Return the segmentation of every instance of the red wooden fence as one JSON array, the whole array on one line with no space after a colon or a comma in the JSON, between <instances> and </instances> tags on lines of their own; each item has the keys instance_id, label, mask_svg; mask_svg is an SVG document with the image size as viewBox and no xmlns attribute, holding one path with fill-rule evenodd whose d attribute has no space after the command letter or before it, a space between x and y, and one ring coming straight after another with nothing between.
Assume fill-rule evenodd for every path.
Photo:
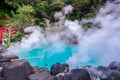
<instances>
[{"instance_id":1,"label":"red wooden fence","mask_svg":"<svg viewBox=\"0 0 120 80\"><path fill-rule=\"evenodd\" d=\"M9 28L0 27L0 42L2 42L2 39L3 33L7 33L7 32L11 34L12 35L16 33L16 29L14 28L10 28L10 31Z\"/></svg>"}]
</instances>

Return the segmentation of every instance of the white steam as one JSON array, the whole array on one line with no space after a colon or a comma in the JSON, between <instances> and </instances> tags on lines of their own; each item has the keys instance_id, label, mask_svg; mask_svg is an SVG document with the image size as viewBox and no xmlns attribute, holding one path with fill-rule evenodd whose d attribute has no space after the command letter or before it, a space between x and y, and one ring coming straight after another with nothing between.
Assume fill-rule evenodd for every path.
<instances>
[{"instance_id":1,"label":"white steam","mask_svg":"<svg viewBox=\"0 0 120 80\"><path fill-rule=\"evenodd\" d=\"M65 6L61 11L59 11L54 13L54 18L59 20L63 18L67 15L71 14L73 10L73 7L70 5Z\"/></svg>"},{"instance_id":2,"label":"white steam","mask_svg":"<svg viewBox=\"0 0 120 80\"><path fill-rule=\"evenodd\" d=\"M68 5L63 8L63 13L66 15L71 14L73 10L73 7L70 5Z\"/></svg>"},{"instance_id":3,"label":"white steam","mask_svg":"<svg viewBox=\"0 0 120 80\"><path fill-rule=\"evenodd\" d=\"M102 7L96 17L89 20L85 20L80 22L78 21L71 21L67 20L62 22L65 22L61 24L63 29L62 30L57 32L57 30L54 32L47 34L42 33L39 27L36 28L34 27L27 28L26 30L31 32L33 33L28 36L23 38L21 42L17 43L13 46L8 49L10 52L14 53L18 53L21 51L26 51L37 47L41 47L41 46L46 44L49 43L53 44L56 48L56 50L59 49L58 51L63 49L66 45L64 45L64 40L62 43L62 39L65 40L73 40L69 42L74 42L78 41L77 49L76 53L73 53L72 55L66 62L72 66L72 67L76 67L82 65L106 65L113 61L120 61L120 57L119 59L120 53L120 2L119 0L115 0L119 2L111 2L113 3L107 2L106 4L103 8ZM63 8L62 12L58 13L55 17L58 19L62 16L63 16L67 15L71 13L73 9L72 6L69 5L64 8ZM93 23L93 27L87 31L85 33L85 30L81 27L83 27L81 23L85 23L87 22L91 22ZM53 29L57 29L57 27L52 26ZM59 26L58 26L58 27L62 28ZM99 26L100 28L97 27ZM62 13L63 12L65 13ZM64 37L66 38L63 38Z\"/></svg>"},{"instance_id":4,"label":"white steam","mask_svg":"<svg viewBox=\"0 0 120 80\"><path fill-rule=\"evenodd\" d=\"M83 37L84 29L83 30L81 23L80 25L79 21L75 20L75 21L66 20L64 26L68 27L67 28L66 35L67 37L71 37L75 36L80 39Z\"/></svg>"},{"instance_id":5,"label":"white steam","mask_svg":"<svg viewBox=\"0 0 120 80\"><path fill-rule=\"evenodd\" d=\"M31 26L33 27L29 27L25 29L25 32L33 33L22 38L21 42L18 42L16 43L8 49L9 53L18 53L22 51L22 52L27 50L27 51L36 47L39 47L46 43L46 41L43 34L42 34L39 26Z\"/></svg>"},{"instance_id":6,"label":"white steam","mask_svg":"<svg viewBox=\"0 0 120 80\"><path fill-rule=\"evenodd\" d=\"M120 57L119 59L120 53L120 13L119 15L120 11L120 3L113 3L107 2L105 6L102 8L100 10L98 14L93 20L93 24L98 24L101 28L94 31L91 31L90 34L84 35L83 39L78 41L80 42L78 49L78 52L73 54L73 56L68 59L67 62L71 65L75 67L75 66L82 65L99 65L103 64L101 65L106 65L110 63L112 61L120 61Z\"/></svg>"}]
</instances>

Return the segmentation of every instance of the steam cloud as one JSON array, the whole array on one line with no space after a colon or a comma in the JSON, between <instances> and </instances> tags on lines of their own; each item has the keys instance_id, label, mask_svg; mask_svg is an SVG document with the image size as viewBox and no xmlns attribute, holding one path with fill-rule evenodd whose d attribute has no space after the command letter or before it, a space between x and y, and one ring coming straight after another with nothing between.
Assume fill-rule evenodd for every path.
<instances>
[{"instance_id":1,"label":"steam cloud","mask_svg":"<svg viewBox=\"0 0 120 80\"><path fill-rule=\"evenodd\" d=\"M84 36L81 41L80 39L79 41L78 52L73 54L67 61L67 63L68 63L74 67L81 65L106 65L110 63L112 61L120 61L120 57L119 59L120 53L120 13L120 1L118 0L115 1L117 2L107 2L105 6L102 8L100 10L96 17L90 20L94 23L92 24L99 24L96 26L100 26L101 27L100 29L96 29L88 30ZM89 34L86 34L88 33L89 31Z\"/></svg>"},{"instance_id":2,"label":"steam cloud","mask_svg":"<svg viewBox=\"0 0 120 80\"><path fill-rule=\"evenodd\" d=\"M12 46L9 48L8 49L9 53L15 53L15 54L20 52L23 51L21 52L28 50L28 52L31 48L32 49L36 47L39 47L46 43L46 41L43 34L42 35L41 30L39 26L31 26L33 27L29 27L25 29L25 32L31 33L33 33L27 36L23 37L21 41L16 43Z\"/></svg>"},{"instance_id":3,"label":"steam cloud","mask_svg":"<svg viewBox=\"0 0 120 80\"><path fill-rule=\"evenodd\" d=\"M107 2L105 6L101 8L99 12L96 17L89 20L81 21L82 22L76 21L72 21L66 20L63 26L67 29L62 32L59 32L47 35L47 37L42 33L38 27L36 29L35 27L27 28L27 32L28 31L32 30L30 35L22 39L23 40L19 43L17 43L8 49L8 51L11 51L11 53L19 53L20 51L29 50L36 47L39 47L45 44L50 43L56 44L56 43L60 42L60 44L65 44L60 41L61 37L61 35L65 35L67 37L72 37L73 35L77 36L78 44L76 53L73 53L71 57L70 56L68 60L65 61L73 67L76 67L82 65L106 65L113 61L120 61L120 22L120 1L118 0L113 1L115 2ZM89 22L89 21L93 23L93 28L90 29L86 31L81 27L83 27L81 23L84 23ZM63 9L63 11L66 10L65 14L71 13L73 9L70 5ZM60 49L61 51L63 46L63 49L65 45L59 45ZM96 28L99 26L101 28ZM58 45L57 43L57 45L56 48Z\"/></svg>"}]
</instances>

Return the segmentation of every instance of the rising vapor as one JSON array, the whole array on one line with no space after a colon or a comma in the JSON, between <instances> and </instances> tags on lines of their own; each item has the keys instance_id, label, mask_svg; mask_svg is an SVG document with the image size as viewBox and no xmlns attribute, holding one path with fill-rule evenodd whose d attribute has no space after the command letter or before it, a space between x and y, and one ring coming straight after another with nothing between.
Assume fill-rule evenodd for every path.
<instances>
[{"instance_id":1,"label":"rising vapor","mask_svg":"<svg viewBox=\"0 0 120 80\"><path fill-rule=\"evenodd\" d=\"M119 59L120 53L120 13L120 1L118 0L117 0L113 2L107 2L105 6L101 8L99 12L96 17L90 20L94 25L97 24L97 26L92 26L95 27L100 26L100 29L91 29L87 31L82 40L79 40L79 44L80 43L78 47L78 51L71 56L67 61L70 65L74 67L82 65L96 65L94 66L101 65L108 65L110 62L115 61L120 61L120 57ZM89 34L86 34L88 33L89 31Z\"/></svg>"},{"instance_id":2,"label":"rising vapor","mask_svg":"<svg viewBox=\"0 0 120 80\"><path fill-rule=\"evenodd\" d=\"M29 31L33 33L26 37L25 37L19 42L9 48L8 51L12 53L21 53L21 51L25 51L33 49L37 47L42 47L42 45L50 44L54 45L56 52L57 50L59 51L64 50L65 46L65 41L63 40L68 40L66 41L67 43L70 39L72 41L70 42L75 42L77 40L78 42L76 51L71 54L73 55L69 57L66 61L67 63L73 67L75 67L83 65L95 65L93 66L102 65L106 65L113 61L120 61L120 57L119 59L120 53L120 1L118 0L114 0L116 1L110 2L108 1L100 10L98 14L94 18L87 20L78 21L76 20L74 21L66 20L63 25L63 23L61 24L64 29L57 32L57 31L47 34L47 35L41 32L41 29L34 27L27 28L27 31ZM62 14L63 16L67 15L71 13L73 9L72 6L69 5L64 8L63 9L64 14ZM93 27L87 30L88 31L84 30L82 23L91 22L93 23ZM59 27L54 26L53 27L54 29ZM54 49L53 51L52 53L54 52ZM53 54L51 54L51 55L55 55ZM99 29L98 27L99 25ZM33 31L30 31L31 30ZM46 50L47 52L47 49Z\"/></svg>"}]
</instances>

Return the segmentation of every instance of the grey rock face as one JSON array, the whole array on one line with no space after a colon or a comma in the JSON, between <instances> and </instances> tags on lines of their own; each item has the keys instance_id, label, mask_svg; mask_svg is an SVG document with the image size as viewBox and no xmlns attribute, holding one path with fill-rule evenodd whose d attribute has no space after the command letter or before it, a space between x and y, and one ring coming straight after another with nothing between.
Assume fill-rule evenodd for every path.
<instances>
[{"instance_id":1,"label":"grey rock face","mask_svg":"<svg viewBox=\"0 0 120 80\"><path fill-rule=\"evenodd\" d=\"M52 75L56 75L60 73L65 73L69 72L69 65L67 64L63 64L57 63L53 65L50 70L50 74Z\"/></svg>"},{"instance_id":2,"label":"grey rock face","mask_svg":"<svg viewBox=\"0 0 120 80\"><path fill-rule=\"evenodd\" d=\"M112 80L120 80L120 72L114 70L110 70L108 71L109 77L109 79Z\"/></svg>"},{"instance_id":3,"label":"grey rock face","mask_svg":"<svg viewBox=\"0 0 120 80\"><path fill-rule=\"evenodd\" d=\"M27 79L27 75L24 69L24 67L18 66L13 67L15 68L10 68L9 70L9 68L5 70L3 77L3 80L26 80Z\"/></svg>"},{"instance_id":4,"label":"grey rock face","mask_svg":"<svg viewBox=\"0 0 120 80\"><path fill-rule=\"evenodd\" d=\"M0 67L0 80L2 80L2 79L3 67Z\"/></svg>"},{"instance_id":5,"label":"grey rock face","mask_svg":"<svg viewBox=\"0 0 120 80\"><path fill-rule=\"evenodd\" d=\"M3 80L26 80L28 75L32 74L33 72L33 70L29 63L25 60L18 60L20 61L11 62L5 69L3 75Z\"/></svg>"},{"instance_id":6,"label":"grey rock face","mask_svg":"<svg viewBox=\"0 0 120 80\"><path fill-rule=\"evenodd\" d=\"M34 72L39 72L40 73L46 71L47 72L48 71L47 68L45 68L33 67Z\"/></svg>"},{"instance_id":7,"label":"grey rock face","mask_svg":"<svg viewBox=\"0 0 120 80\"><path fill-rule=\"evenodd\" d=\"M1 55L0 56L0 66L5 68L11 61L11 59L18 59L19 57L15 55L3 55L5 56Z\"/></svg>"},{"instance_id":8,"label":"grey rock face","mask_svg":"<svg viewBox=\"0 0 120 80\"><path fill-rule=\"evenodd\" d=\"M40 72L42 73L36 72L35 74L31 74L29 77L29 80L53 80L53 77L49 74L51 73L44 71L46 72Z\"/></svg>"},{"instance_id":9,"label":"grey rock face","mask_svg":"<svg viewBox=\"0 0 120 80\"><path fill-rule=\"evenodd\" d=\"M108 67L109 69L119 71L120 73L120 62L115 61L111 63L110 63Z\"/></svg>"},{"instance_id":10,"label":"grey rock face","mask_svg":"<svg viewBox=\"0 0 120 80\"><path fill-rule=\"evenodd\" d=\"M18 59L19 57L15 55L6 55L5 54L4 59Z\"/></svg>"},{"instance_id":11,"label":"grey rock face","mask_svg":"<svg viewBox=\"0 0 120 80\"><path fill-rule=\"evenodd\" d=\"M64 80L91 80L90 76L87 70L83 69L74 69L70 72L72 73L69 73L67 76L66 75Z\"/></svg>"},{"instance_id":12,"label":"grey rock face","mask_svg":"<svg viewBox=\"0 0 120 80\"><path fill-rule=\"evenodd\" d=\"M97 67L98 71L108 71L108 67L104 66L99 66Z\"/></svg>"}]
</instances>

